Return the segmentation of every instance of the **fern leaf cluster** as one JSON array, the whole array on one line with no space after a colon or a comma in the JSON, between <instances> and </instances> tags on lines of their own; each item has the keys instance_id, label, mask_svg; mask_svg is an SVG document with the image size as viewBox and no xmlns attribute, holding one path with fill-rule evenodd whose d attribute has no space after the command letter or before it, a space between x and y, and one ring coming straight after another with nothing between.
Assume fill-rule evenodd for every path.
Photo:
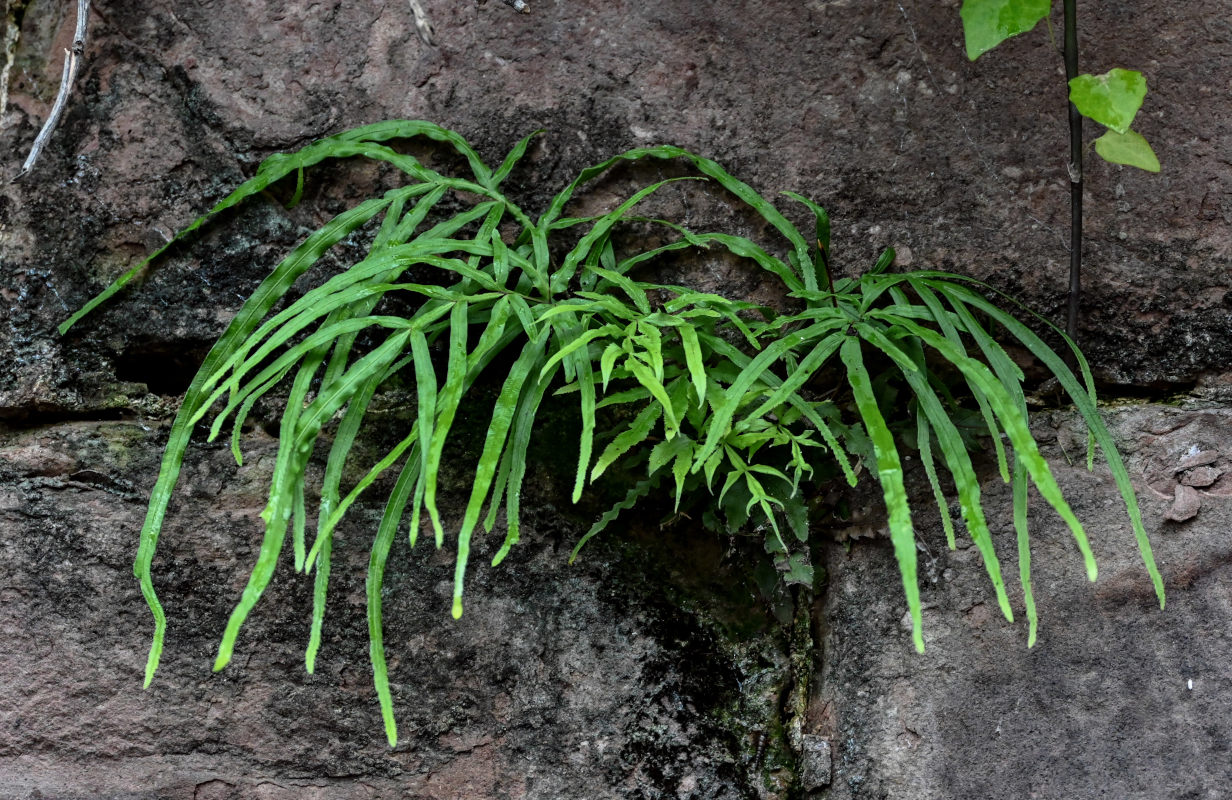
<instances>
[{"instance_id":1,"label":"fern leaf cluster","mask_svg":"<svg viewBox=\"0 0 1232 800\"><path fill-rule=\"evenodd\" d=\"M359 156L391 164L407 183L340 214L304 240L256 289L206 358L176 417L142 532L135 570L157 623L145 678L151 681L162 649L166 618L154 590L150 563L193 427L213 412L211 438L229 424L237 462L241 427L256 401L276 387L287 393L259 556L221 640L215 670L228 664L244 621L270 582L289 539L295 569L315 572L314 606L305 666L311 672L320 647L334 530L354 501L387 470L397 476L371 547L366 589L374 679L390 743L397 738L382 642L381 585L392 547L404 524L413 547L422 527L440 548L450 536L457 551L452 614L460 616L472 539L504 522L505 538L492 563L503 560L520 536L520 499L538 412L551 394L576 400L581 432L571 499L616 467L632 477L626 496L598 518L577 548L650 493L665 490L676 504L699 495L724 512L729 527L755 526L766 531L767 548L790 581L811 579L799 549L810 533L805 488L827 471L855 485L859 458L868 458L882 490L917 647L923 649L915 542L900 450L902 413L879 398L878 387L890 382L906 387L912 434L953 545L955 535L940 474L950 475L968 534L979 550L1005 616L1014 615L980 500L979 480L955 417L965 401L979 413L1005 480L1013 483L1021 587L1033 642L1037 621L1031 589L1026 511L1028 483L1068 522L1093 580L1096 566L1085 535L1028 431L1021 372L987 328L989 322L1033 352L1055 374L1082 414L1116 479L1162 604L1162 589L1125 469L1095 408L1090 370L1070 342L1082 380L1028 327L987 299L980 284L939 272L891 273L892 250L863 276L830 282L828 215L799 194L816 221L810 241L767 200L713 162L673 146L632 150L582 171L534 220L501 187L528 148L528 136L492 171L460 135L423 121L395 121L359 128L266 160L252 178L190 227L283 179L326 159ZM663 223L677 238L651 249L620 252L612 234L636 216L637 205L672 181L653 183L598 217L566 217L563 210L580 187L618 163L646 159L679 159L748 205L783 237L780 256L746 238ZM637 280L638 267L672 250L723 249L779 278L795 310L786 313L684 287ZM458 530L446 531L438 505L438 479L464 397L480 383L498 387ZM416 416L401 440L344 493L343 470L374 396L396 375L415 381ZM295 281L343 238L380 222L365 256L293 301L284 300ZM465 178L443 175L388 145L391 140L425 136L455 150L469 166ZM328 426L332 428L315 515L305 506L305 470ZM64 329L130 281L148 259L80 311ZM478 199L459 213L446 213L441 201L460 192ZM381 311L396 294L410 315ZM809 388L827 380L825 399Z\"/></svg>"}]
</instances>

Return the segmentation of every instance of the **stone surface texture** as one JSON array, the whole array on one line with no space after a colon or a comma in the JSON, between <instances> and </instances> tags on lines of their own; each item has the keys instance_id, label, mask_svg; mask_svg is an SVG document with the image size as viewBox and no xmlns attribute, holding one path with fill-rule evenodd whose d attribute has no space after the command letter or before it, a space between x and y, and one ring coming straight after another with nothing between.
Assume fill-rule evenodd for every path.
<instances>
[{"instance_id":1,"label":"stone surface texture","mask_svg":"<svg viewBox=\"0 0 1232 800\"><path fill-rule=\"evenodd\" d=\"M786 633L732 565L733 553L699 535L664 546L650 519L641 546L601 542L573 568L565 560L591 508L574 511L545 475L528 503L527 539L499 570L475 569L462 622L447 618L451 553L405 549L387 583L387 640L402 742L385 746L368 667L362 571L378 506L361 506L343 528L325 645L314 676L302 671L311 586L284 567L243 635L233 664L211 674L213 651L255 552L277 416L258 407L241 469L216 445L193 447L155 568L171 625L162 669L150 690L139 689L151 622L131 572L131 558L171 416L203 355L259 279L306 233L393 180L372 166L326 166L308 176L304 202L293 210L259 197L149 269L143 280L62 338L54 329L69 313L253 173L262 157L362 123L421 117L460 131L493 163L527 132L546 129L508 185L525 208L537 210L583 167L631 147L671 142L717 160L768 197L793 189L831 209L836 270L854 276L893 245L900 267L949 269L985 280L1053 320L1064 315L1069 230L1061 63L1042 28L970 64L962 53L957 0L742 2L539 0L525 16L496 1L421 0L436 30L435 48L418 40L406 1L114 0L93 3L85 65L66 116L34 174L10 184L54 99L76 4L31 0L5 21L20 26L0 138L0 798L785 798L801 793L788 759L765 745L789 686ZM1091 161L1089 173L1082 341L1105 393L1157 400L1186 392L1190 405L1112 410L1170 591L1168 611L1158 612L1107 473L1078 470L1084 442L1063 415L1036 420L1066 490L1090 528L1103 573L1094 587L1083 582L1068 535L1045 510L1035 509L1040 642L1026 651L1024 627L1000 621L974 550L944 551L928 514L919 514L925 556L927 655L913 655L903 629L899 582L883 540L863 539L825 551L831 578L816 619L817 665L805 733L831 742L835 780L817 796L837 798L1216 798L1229 783L1232 419L1232 107L1232 22L1219 2L1082 3L1084 69L1141 68L1152 88L1137 123L1164 162L1159 176ZM656 211L699 228L765 234L722 193L693 185L665 193ZM740 297L775 298L772 284L704 262L681 278ZM684 173L665 165L617 174L579 201L579 208L605 208L634 182ZM1009 495L992 481L985 492L1004 530ZM714 608L743 605L753 623L727 624ZM1178 489L1187 497L1186 522L1165 521ZM802 226L804 212L779 203Z\"/></svg>"},{"instance_id":2,"label":"stone surface texture","mask_svg":"<svg viewBox=\"0 0 1232 800\"><path fill-rule=\"evenodd\" d=\"M1040 622L1038 640L1030 650L1017 581L1010 492L997 478L984 483L985 503L1003 565L1017 624L1004 621L976 549L967 543L949 552L935 512L919 521L926 654L914 653L904 601L891 589L898 575L888 546L830 547L820 688L812 704L812 731L835 741L835 781L827 797L929 800L948 798L1217 798L1225 795L1232 776L1232 624L1232 496L1203 491L1200 511L1187 522L1167 521L1168 499L1140 490L1143 516L1166 587L1167 609L1161 612L1133 539L1122 501L1106 468L1085 471L1083 435L1068 415L1037 417L1036 437L1048 443L1058 480L1091 538L1100 571L1096 583L1088 583L1073 538L1060 518L1037 501L1032 513L1032 575ZM1107 411L1135 481L1197 449L1216 449L1222 462L1232 454L1232 416L1227 409L1186 409L1138 406Z\"/></svg>"},{"instance_id":3,"label":"stone surface texture","mask_svg":"<svg viewBox=\"0 0 1232 800\"><path fill-rule=\"evenodd\" d=\"M385 741L368 661L363 575L377 508L351 521L338 537L325 639L313 676L303 671L312 581L286 571L280 575L245 628L233 663L221 674L210 671L216 644L260 541L260 519L275 439L248 440L246 466L237 470L227 449L209 448L192 453L157 565L157 585L170 616L167 649L153 686L140 690L151 621L130 571L134 534L139 529L164 430L133 421L64 423L0 435L0 558L5 567L0 609L0 731L0 798L390 798L660 797L669 789L683 796L746 798L748 782L730 733L711 718L736 691L738 675L704 626L658 599L669 577L595 550L570 568L566 556L579 534L544 510L527 518L531 541L497 570L474 570L467 613L456 623L447 616L454 568L450 550L402 549L385 582L385 634L400 732L399 746L391 751Z\"/></svg>"}]
</instances>

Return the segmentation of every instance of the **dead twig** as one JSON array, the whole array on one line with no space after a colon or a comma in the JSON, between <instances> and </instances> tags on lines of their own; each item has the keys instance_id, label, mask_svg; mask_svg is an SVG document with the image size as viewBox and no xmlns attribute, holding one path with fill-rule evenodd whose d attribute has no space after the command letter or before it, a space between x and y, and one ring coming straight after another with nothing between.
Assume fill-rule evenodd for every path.
<instances>
[{"instance_id":1,"label":"dead twig","mask_svg":"<svg viewBox=\"0 0 1232 800\"><path fill-rule=\"evenodd\" d=\"M434 41L433 37L434 32L425 12L418 0L409 0L409 3L417 33L422 42L429 46L434 46Z\"/></svg>"},{"instance_id":2,"label":"dead twig","mask_svg":"<svg viewBox=\"0 0 1232 800\"><path fill-rule=\"evenodd\" d=\"M12 180L18 181L31 171L45 146L50 139L64 111L83 58L86 41L88 16L90 8L90 0L78 0L76 28L71 49L67 50L60 87L52 109L33 145L29 154L20 171Z\"/></svg>"}]
</instances>

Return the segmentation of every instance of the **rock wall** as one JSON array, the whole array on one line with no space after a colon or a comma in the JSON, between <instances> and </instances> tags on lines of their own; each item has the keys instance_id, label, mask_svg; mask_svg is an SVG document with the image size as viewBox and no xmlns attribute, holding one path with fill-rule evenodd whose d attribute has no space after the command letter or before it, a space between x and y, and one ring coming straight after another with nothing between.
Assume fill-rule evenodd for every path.
<instances>
[{"instance_id":1,"label":"rock wall","mask_svg":"<svg viewBox=\"0 0 1232 800\"><path fill-rule=\"evenodd\" d=\"M151 690L138 689L150 623L128 566L170 415L209 344L270 266L306 232L390 179L377 170L329 168L311 176L300 208L254 201L151 270L144 281L62 338L55 324L250 174L263 156L351 126L393 117L430 119L462 132L492 161L532 129L548 129L511 182L527 208L536 208L581 168L629 147L671 142L718 160L766 195L799 190L831 208L838 270L854 275L893 245L901 266L950 269L981 277L1055 319L1064 303L1068 212L1059 60L1040 30L969 64L962 53L956 3L754 2L538 2L523 16L498 3L424 0L437 44L421 43L404 2L95 2L84 69L67 116L34 174L0 189L0 546L4 563L0 689L0 797L785 797L797 763L768 744L791 681L791 611L759 594L734 551L684 531L682 546L603 542L574 568L564 562L588 510L569 511L544 477L526 543L499 571L476 571L466 618L453 624L437 591L448 574L448 553L404 552L389 584L390 664L405 740L392 752L383 743L368 670L361 571L375 507L364 507L343 533L355 541L333 594L332 627L316 676L302 673L309 587L285 569L241 641L242 657L217 676L208 671L217 637L253 556L271 441L258 425L238 471L224 450L195 446L155 570L172 625L163 667ZM1098 529L1105 574L1093 589L1078 578L1066 538L1038 512L1043 630L1036 649L1023 650L1022 629L997 620L971 551L943 554L927 521L921 539L938 558L929 577L928 656L908 654L896 578L880 542L829 550L830 584L816 616L817 662L806 731L831 743L835 798L1010 796L1216 797L1226 775L1227 705L1227 501L1215 487L1190 523L1163 521L1172 478L1138 460L1140 490L1171 594L1168 612L1150 611L1146 581L1104 478L1070 470L1057 450L1053 461ZM1141 68L1152 85L1138 125L1164 162L1158 177L1097 162L1090 165L1084 345L1107 392L1157 396L1178 391L1225 403L1231 382L1232 110L1219 100L1232 79L1232 29L1219 3L1129 3L1083 4L1085 69ZM20 29L0 126L0 175L15 174L53 99L73 24L71 4L9 1L5 25ZM1226 410L1117 412L1119 437L1159 460L1213 447L1226 465ZM719 194L700 192L669 201L694 224L748 226ZM1148 416L1196 413L1201 435L1153 433ZM752 296L766 287L720 272L703 280Z\"/></svg>"},{"instance_id":2,"label":"rock wall","mask_svg":"<svg viewBox=\"0 0 1232 800\"><path fill-rule=\"evenodd\" d=\"M1175 488L1190 472L1176 470L1197 452L1216 457L1221 472L1232 466L1232 417L1226 408L1187 409L1136 405L1106 412L1139 486L1144 519L1166 584L1167 608L1161 612L1133 541L1121 499L1106 469L1088 473L1082 463L1086 437L1068 414L1041 415L1036 421L1036 436L1048 446L1059 482L1090 535L1101 573L1096 584L1087 583L1071 534L1057 515L1038 502L1031 515L1033 583L1041 620L1037 643L1028 650L1026 624L1004 622L975 547L948 551L935 513L919 521L926 655L916 655L904 623L905 603L883 590L898 578L888 546L829 547L830 584L822 620L825 630L818 692L812 701L814 730L835 742L834 784L824 797L928 800L948 798L1215 798L1223 796L1232 777L1229 660L1232 655L1232 473L1199 490L1199 513L1183 523L1168 520ZM1015 563L1010 491L995 478L983 486L986 508L1004 564ZM1008 568L1005 579L1016 615L1023 616L1016 570Z\"/></svg>"},{"instance_id":3,"label":"rock wall","mask_svg":"<svg viewBox=\"0 0 1232 800\"><path fill-rule=\"evenodd\" d=\"M256 553L274 440L247 441L247 464L237 471L226 448L195 449L163 541L156 584L169 613L168 647L154 684L140 690L151 621L131 573L133 546L165 430L139 421L90 422L42 426L0 435L0 550L5 568L0 626L5 643L0 661L3 732L0 736L0 798L350 798L661 797L669 786L684 796L746 798L748 775L732 733L715 718L734 706L739 678L726 643L717 643L712 630L662 597L671 574L640 556L596 548L571 568L566 558L579 532L542 502L528 519L528 542L498 570L473 570L467 614L458 623L448 617L454 559L449 551L397 548L386 583L384 619L400 738L398 748L388 748L372 685L363 578L379 507L366 508L339 533L324 643L313 676L303 670L312 582L285 569L245 628L234 663L219 674L210 671L218 639Z\"/></svg>"}]
</instances>

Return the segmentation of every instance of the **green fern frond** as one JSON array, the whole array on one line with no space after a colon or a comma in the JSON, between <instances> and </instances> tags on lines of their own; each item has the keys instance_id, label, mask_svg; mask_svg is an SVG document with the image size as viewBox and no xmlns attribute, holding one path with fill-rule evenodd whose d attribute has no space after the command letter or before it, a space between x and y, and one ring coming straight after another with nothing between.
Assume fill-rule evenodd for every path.
<instances>
[{"instance_id":1,"label":"green fern frond","mask_svg":"<svg viewBox=\"0 0 1232 800\"><path fill-rule=\"evenodd\" d=\"M981 500L980 483L956 416L978 414L1003 477L1012 483L1020 580L1032 644L1038 623L1031 583L1026 509L1028 480L1070 526L1093 580L1096 566L1084 533L1029 432L1022 373L980 318L1027 348L1059 378L1107 459L1162 606L1163 590L1125 467L1096 409L1091 373L1079 350L1066 338L1082 378L1025 325L987 298L993 290L968 278L937 272L891 273L892 249L862 276L831 281L830 216L812 200L788 192L814 215L813 244L766 199L711 160L668 146L631 150L583 170L534 220L500 190L537 134L525 137L493 171L460 135L424 121L395 121L358 128L264 161L256 175L173 239L179 242L214 216L294 174L298 201L307 169L327 159L361 157L393 165L407 184L358 204L307 237L258 286L206 357L176 416L143 526L134 570L156 623L145 680L153 680L167 625L150 573L154 552L193 427L213 411L211 439L230 421L237 462L242 426L257 400L290 381L258 557L220 642L215 669L229 663L245 620L271 580L288 537L295 569L316 570L306 667L311 673L320 652L334 533L350 507L395 465L399 472L372 543L367 576L368 620L374 681L389 742L397 736L382 636L381 584L397 531L408 517L412 548L425 514L440 548L449 535L439 507L441 465L451 456L459 410L479 386L497 387L458 531L452 613L461 616L471 545L478 529L491 533L504 511L505 537L492 562L499 565L519 539L521 498L538 413L549 394L576 401L581 429L572 501L596 480L624 481L624 495L582 536L573 553L653 492L669 485L674 510L705 502L731 531L755 526L788 582L811 582L808 560L790 547L809 538L808 495L829 474L857 483L858 459L870 459L882 492L916 648L924 645L911 506L894 418L878 393L902 390L910 399L914 436L901 443L917 448L952 548L956 537L942 485L942 470L951 477L965 527L981 555L1004 616L1014 618ZM637 281L633 276L668 252L720 248L778 279L796 307L771 309L686 287ZM694 232L670 221L634 215L637 204L680 180L707 180L744 203L783 238L770 246L724 232ZM374 398L393 380L414 380L416 410L400 440L344 494L343 477ZM620 162L683 159L699 176L658 181L594 217L565 217L566 206L581 188ZM296 281L336 245L381 219L365 256L275 311ZM386 144L408 136L434 139L462 156L470 175L446 177ZM304 476L327 426L333 426L310 545ZM668 230L675 240L629 253L614 244L620 226L648 224ZM126 273L64 324L64 331L124 286L166 247ZM444 200L460 193L478 200L451 214Z\"/></svg>"}]
</instances>

